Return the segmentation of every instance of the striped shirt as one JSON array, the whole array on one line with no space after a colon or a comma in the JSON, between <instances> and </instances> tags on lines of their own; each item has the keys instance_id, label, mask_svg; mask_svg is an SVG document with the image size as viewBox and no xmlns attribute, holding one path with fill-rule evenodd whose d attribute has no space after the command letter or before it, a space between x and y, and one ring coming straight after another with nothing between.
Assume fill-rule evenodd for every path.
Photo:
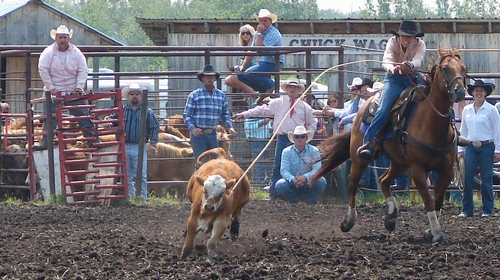
<instances>
[{"instance_id":1,"label":"striped shirt","mask_svg":"<svg viewBox=\"0 0 500 280\"><path fill-rule=\"evenodd\" d=\"M216 129L218 124L224 125L228 128L233 128L232 123L231 116L228 110L228 101L226 95L219 89L214 88L211 95L205 87L202 87L190 93L187 99L183 116L185 123L190 130L195 128L208 129Z\"/></svg>"},{"instance_id":2,"label":"striped shirt","mask_svg":"<svg viewBox=\"0 0 500 280\"><path fill-rule=\"evenodd\" d=\"M283 46L283 41L282 36L278 29L272 25L264 31L262 33L262 43L266 46ZM274 56L258 56L258 61L260 62L275 63L275 59ZM280 63L283 64L284 62L284 54L282 54L279 58ZM257 36L254 36L254 40L252 45L255 46Z\"/></svg>"},{"instance_id":3,"label":"striped shirt","mask_svg":"<svg viewBox=\"0 0 500 280\"><path fill-rule=\"evenodd\" d=\"M281 165L280 172L282 177L289 182L292 183L295 176L299 175L303 175L309 180L314 176L321 167L320 154L318 148L310 144L306 144L305 149L301 152L297 149L295 145L291 145L285 148L282 153Z\"/></svg>"},{"instance_id":4,"label":"striped shirt","mask_svg":"<svg viewBox=\"0 0 500 280\"><path fill-rule=\"evenodd\" d=\"M125 104L124 107L124 123L126 135L125 142L131 144L139 144L140 125L141 113L142 105L135 110L129 104ZM147 115L146 128L146 135L145 142L151 141L150 142L151 145L156 145L158 141L158 136L160 129L158 120L153 111L148 107L146 117ZM116 119L118 114L112 114L110 118Z\"/></svg>"}]
</instances>

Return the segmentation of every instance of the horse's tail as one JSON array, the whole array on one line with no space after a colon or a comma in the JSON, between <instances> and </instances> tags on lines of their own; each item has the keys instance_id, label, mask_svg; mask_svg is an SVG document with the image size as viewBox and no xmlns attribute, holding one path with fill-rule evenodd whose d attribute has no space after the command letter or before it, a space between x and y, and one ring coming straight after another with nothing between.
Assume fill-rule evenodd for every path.
<instances>
[{"instance_id":1,"label":"horse's tail","mask_svg":"<svg viewBox=\"0 0 500 280\"><path fill-rule=\"evenodd\" d=\"M321 160L323 161L322 166L318 171L311 179L309 183L312 185L322 176L330 171L334 169L344 162L350 158L350 148L351 132L343 132L338 134L323 141L319 146L322 155Z\"/></svg>"}]
</instances>

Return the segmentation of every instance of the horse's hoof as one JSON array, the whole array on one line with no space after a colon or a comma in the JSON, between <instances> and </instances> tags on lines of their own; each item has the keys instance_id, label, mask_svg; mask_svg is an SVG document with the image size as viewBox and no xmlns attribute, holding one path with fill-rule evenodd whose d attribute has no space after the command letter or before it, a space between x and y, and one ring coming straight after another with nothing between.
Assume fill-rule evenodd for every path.
<instances>
[{"instance_id":1,"label":"horse's hoof","mask_svg":"<svg viewBox=\"0 0 500 280\"><path fill-rule=\"evenodd\" d=\"M428 240L429 241L433 239L434 237L434 236L431 231L432 230L428 229L424 232L424 237L423 235L424 240Z\"/></svg>"},{"instance_id":2,"label":"horse's hoof","mask_svg":"<svg viewBox=\"0 0 500 280\"><path fill-rule=\"evenodd\" d=\"M349 232L354 225L355 223L354 221L350 222L351 221L347 221L347 219L344 219L342 222L340 227L342 232Z\"/></svg>"},{"instance_id":3,"label":"horse's hoof","mask_svg":"<svg viewBox=\"0 0 500 280\"><path fill-rule=\"evenodd\" d=\"M432 241L437 243L441 245L445 245L449 243L449 242L445 234L441 232L442 233L440 233L436 236L434 237Z\"/></svg>"},{"instance_id":4,"label":"horse's hoof","mask_svg":"<svg viewBox=\"0 0 500 280\"><path fill-rule=\"evenodd\" d=\"M395 230L398 212L397 208L396 208L393 213L389 214L386 215L384 224L386 229L391 232Z\"/></svg>"}]
</instances>

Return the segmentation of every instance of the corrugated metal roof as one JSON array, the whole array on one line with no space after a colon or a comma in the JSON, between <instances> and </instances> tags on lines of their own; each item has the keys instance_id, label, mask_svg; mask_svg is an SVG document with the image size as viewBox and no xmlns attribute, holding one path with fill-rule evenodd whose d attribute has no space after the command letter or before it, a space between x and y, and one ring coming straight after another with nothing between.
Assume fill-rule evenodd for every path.
<instances>
[{"instance_id":1,"label":"corrugated metal roof","mask_svg":"<svg viewBox=\"0 0 500 280\"><path fill-rule=\"evenodd\" d=\"M56 12L67 18L72 20L83 26L90 31L95 33L109 41L117 45L123 46L124 44L118 41L111 37L110 37L94 28L75 18L66 13L65 13L46 3L41 0L0 0L0 18L4 17L10 13L31 3L36 3Z\"/></svg>"},{"instance_id":2,"label":"corrugated metal roof","mask_svg":"<svg viewBox=\"0 0 500 280\"><path fill-rule=\"evenodd\" d=\"M18 0L14 1L10 1L6 0L8 1L1 1L0 4L0 18L24 6L30 2L30 0L24 0L22 1Z\"/></svg>"}]
</instances>

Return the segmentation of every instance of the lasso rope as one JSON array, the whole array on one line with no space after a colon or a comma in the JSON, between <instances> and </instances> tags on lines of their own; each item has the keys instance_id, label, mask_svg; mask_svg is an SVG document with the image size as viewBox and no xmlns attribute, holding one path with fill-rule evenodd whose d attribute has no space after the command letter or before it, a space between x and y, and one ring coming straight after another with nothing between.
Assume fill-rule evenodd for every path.
<instances>
[{"instance_id":1,"label":"lasso rope","mask_svg":"<svg viewBox=\"0 0 500 280\"><path fill-rule=\"evenodd\" d=\"M311 88L314 83L319 79L326 73L335 69L339 67L360 63L369 62L374 62L383 64L385 63L389 63L398 65L403 63L386 62L378 60L359 60L357 61L349 62L333 66L325 70L318 75L309 86L304 91L299 97L299 100L303 98ZM270 145L272 142L274 137L276 136L277 132L284 122L286 118L283 118L276 129L274 131L271 137L265 146L261 151L255 158L248 167L243 174L238 180L231 190L231 194L232 194L243 178L243 177L247 175L249 171L255 164ZM298 102L295 102L290 108L287 112L285 116L290 114L291 110L294 109Z\"/></svg>"}]
</instances>

